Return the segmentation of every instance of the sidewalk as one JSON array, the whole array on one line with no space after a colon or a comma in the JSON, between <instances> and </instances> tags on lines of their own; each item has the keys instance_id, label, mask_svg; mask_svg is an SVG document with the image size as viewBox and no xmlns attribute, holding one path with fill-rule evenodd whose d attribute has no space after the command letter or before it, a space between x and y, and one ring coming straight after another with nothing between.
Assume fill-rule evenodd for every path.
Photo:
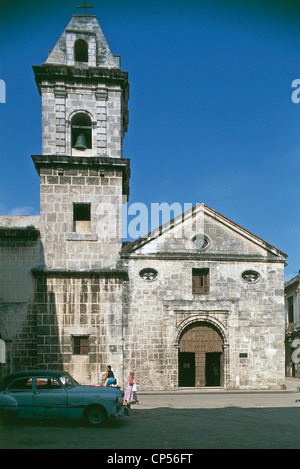
<instances>
[{"instance_id":1,"label":"sidewalk","mask_svg":"<svg viewBox=\"0 0 300 469\"><path fill-rule=\"evenodd\" d=\"M285 378L285 389L280 390L248 389L231 389L227 390L222 387L191 388L180 388L172 390L162 391L158 390L148 391L146 390L138 392L138 395L144 395L151 394L149 395L158 394L196 394L200 393L207 394L219 394L224 393L228 394L233 393L239 394L238 393L244 394L249 393L276 393L299 392L299 399L300 397L300 379L292 378Z\"/></svg>"},{"instance_id":2,"label":"sidewalk","mask_svg":"<svg viewBox=\"0 0 300 469\"><path fill-rule=\"evenodd\" d=\"M300 392L300 379L292 378L286 378L285 381L286 391L289 391Z\"/></svg>"}]
</instances>

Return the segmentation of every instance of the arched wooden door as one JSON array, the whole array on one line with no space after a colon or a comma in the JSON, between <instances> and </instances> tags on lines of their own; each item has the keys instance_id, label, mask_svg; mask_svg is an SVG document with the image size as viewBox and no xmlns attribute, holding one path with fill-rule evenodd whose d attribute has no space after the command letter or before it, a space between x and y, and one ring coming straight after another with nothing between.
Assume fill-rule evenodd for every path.
<instances>
[{"instance_id":1,"label":"arched wooden door","mask_svg":"<svg viewBox=\"0 0 300 469\"><path fill-rule=\"evenodd\" d=\"M211 323L201 322L190 324L183 332L180 340L178 361L179 363L179 387L198 387L223 386L224 375L223 368L223 340L218 330Z\"/></svg>"}]
</instances>

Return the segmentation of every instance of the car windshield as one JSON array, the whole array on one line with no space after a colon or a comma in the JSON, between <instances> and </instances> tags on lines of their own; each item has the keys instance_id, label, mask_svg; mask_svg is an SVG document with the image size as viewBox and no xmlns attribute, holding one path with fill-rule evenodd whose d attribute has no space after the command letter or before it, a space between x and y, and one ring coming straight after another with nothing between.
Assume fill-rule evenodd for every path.
<instances>
[{"instance_id":1,"label":"car windshield","mask_svg":"<svg viewBox=\"0 0 300 469\"><path fill-rule=\"evenodd\" d=\"M65 388L69 388L79 386L79 383L73 378L69 375L65 374L61 376L59 378L61 382L64 386Z\"/></svg>"}]
</instances>

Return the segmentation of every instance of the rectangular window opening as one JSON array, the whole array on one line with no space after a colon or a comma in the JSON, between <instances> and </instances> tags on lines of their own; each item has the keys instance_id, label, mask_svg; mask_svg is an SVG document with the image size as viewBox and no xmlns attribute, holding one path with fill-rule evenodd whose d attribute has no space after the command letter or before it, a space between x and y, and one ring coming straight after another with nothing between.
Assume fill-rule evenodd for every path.
<instances>
[{"instance_id":1,"label":"rectangular window opening","mask_svg":"<svg viewBox=\"0 0 300 469\"><path fill-rule=\"evenodd\" d=\"M90 233L91 231L91 204L87 203L74 203L73 206L73 231L79 233Z\"/></svg>"},{"instance_id":2,"label":"rectangular window opening","mask_svg":"<svg viewBox=\"0 0 300 469\"><path fill-rule=\"evenodd\" d=\"M195 294L205 294L209 293L209 269L193 269L192 272L192 293Z\"/></svg>"},{"instance_id":3,"label":"rectangular window opening","mask_svg":"<svg viewBox=\"0 0 300 469\"><path fill-rule=\"evenodd\" d=\"M288 323L294 323L294 300L293 296L291 297L289 297L287 301L288 303Z\"/></svg>"},{"instance_id":4,"label":"rectangular window opening","mask_svg":"<svg viewBox=\"0 0 300 469\"><path fill-rule=\"evenodd\" d=\"M88 355L89 351L89 337L87 336L73 336L73 354L76 355Z\"/></svg>"}]
</instances>

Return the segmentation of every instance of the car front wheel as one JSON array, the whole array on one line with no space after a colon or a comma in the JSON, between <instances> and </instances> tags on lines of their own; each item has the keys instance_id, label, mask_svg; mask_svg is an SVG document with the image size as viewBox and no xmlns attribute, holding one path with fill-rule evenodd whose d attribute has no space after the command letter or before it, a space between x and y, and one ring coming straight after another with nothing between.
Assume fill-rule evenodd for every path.
<instances>
[{"instance_id":1,"label":"car front wheel","mask_svg":"<svg viewBox=\"0 0 300 469\"><path fill-rule=\"evenodd\" d=\"M98 426L104 423L105 422L107 417L104 409L98 406L91 406L86 410L85 415L86 419L89 424L94 426Z\"/></svg>"}]
</instances>

